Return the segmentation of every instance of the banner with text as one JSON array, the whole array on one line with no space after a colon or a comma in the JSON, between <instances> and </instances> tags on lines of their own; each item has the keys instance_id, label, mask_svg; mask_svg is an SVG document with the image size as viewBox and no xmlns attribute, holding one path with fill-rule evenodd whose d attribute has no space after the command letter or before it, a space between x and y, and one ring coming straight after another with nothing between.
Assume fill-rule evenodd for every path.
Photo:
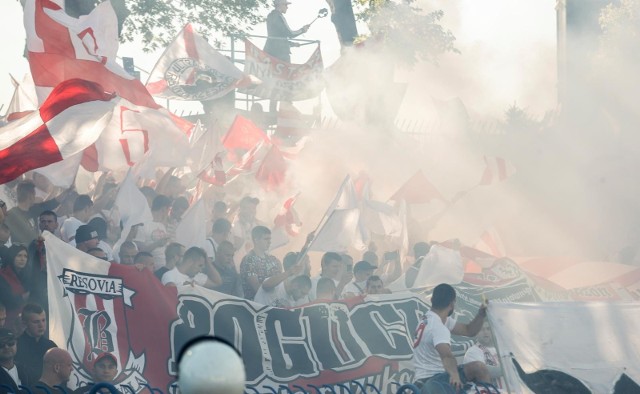
<instances>
[{"instance_id":1,"label":"banner with text","mask_svg":"<svg viewBox=\"0 0 640 394\"><path fill-rule=\"evenodd\" d=\"M324 88L323 72L324 68L319 44L305 64L290 64L271 56L254 45L249 40L245 40L245 49L246 53L244 73L253 75L263 82L249 88L239 89L241 92L269 99L289 101L305 100L317 97Z\"/></svg>"}]
</instances>

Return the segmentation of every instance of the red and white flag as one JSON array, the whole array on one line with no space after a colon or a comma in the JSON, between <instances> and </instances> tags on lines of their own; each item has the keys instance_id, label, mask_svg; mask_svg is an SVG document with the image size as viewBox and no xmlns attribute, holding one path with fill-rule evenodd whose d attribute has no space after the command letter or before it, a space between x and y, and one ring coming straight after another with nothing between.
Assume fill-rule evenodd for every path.
<instances>
[{"instance_id":1,"label":"red and white flag","mask_svg":"<svg viewBox=\"0 0 640 394\"><path fill-rule=\"evenodd\" d=\"M111 119L114 107L119 103L115 96L104 91L97 83L74 79L63 82L54 89L49 97L42 105L39 110L0 129L0 184L5 183L28 171L61 161L81 152L97 140Z\"/></svg>"},{"instance_id":2,"label":"red and white flag","mask_svg":"<svg viewBox=\"0 0 640 394\"><path fill-rule=\"evenodd\" d=\"M194 30L192 24L187 24L165 51L156 64L149 77L146 86L151 94L169 99L202 101L220 98L240 86L249 86L252 82L251 78L245 75L226 57L213 48L207 41Z\"/></svg>"},{"instance_id":3,"label":"red and white flag","mask_svg":"<svg viewBox=\"0 0 640 394\"><path fill-rule=\"evenodd\" d=\"M149 168L167 166L171 167L186 165L189 152L189 144L188 137L183 130L177 126L173 117L165 109L157 109L136 105L124 99L120 98L106 129L95 144L85 151L82 163L83 167L89 171L124 170L145 159L144 166L138 170L144 172Z\"/></svg>"},{"instance_id":4,"label":"red and white flag","mask_svg":"<svg viewBox=\"0 0 640 394\"><path fill-rule=\"evenodd\" d=\"M443 201L447 201L445 199L439 191L427 178L421 170L418 170L415 174L400 187L393 195L390 200L398 201L403 200L408 204L416 204L427 203L435 199Z\"/></svg>"},{"instance_id":5,"label":"red and white flag","mask_svg":"<svg viewBox=\"0 0 640 394\"><path fill-rule=\"evenodd\" d=\"M505 181L516 172L515 167L510 163L504 159L499 157L489 157L485 156L484 159L486 166L479 185L490 185Z\"/></svg>"},{"instance_id":6,"label":"red and white flag","mask_svg":"<svg viewBox=\"0 0 640 394\"><path fill-rule=\"evenodd\" d=\"M289 243L290 238L299 235L302 224L297 213L294 208L295 202L300 193L287 199L284 203L278 214L274 220L274 226L272 230L272 239L271 250L273 250Z\"/></svg>"},{"instance_id":7,"label":"red and white flag","mask_svg":"<svg viewBox=\"0 0 640 394\"><path fill-rule=\"evenodd\" d=\"M110 1L101 2L89 15L73 18L66 14L62 7L50 0L26 0L24 7L24 21L27 38L28 59L40 102L44 100L54 86L68 79L79 78L99 83L106 91L113 92L134 104L154 108L159 107L142 84L116 63L116 55L118 47L118 27L117 18Z\"/></svg>"},{"instance_id":8,"label":"red and white flag","mask_svg":"<svg viewBox=\"0 0 640 394\"><path fill-rule=\"evenodd\" d=\"M255 177L259 184L267 191L272 191L277 190L284 184L288 167L288 163L277 146L272 145L262 160L255 174Z\"/></svg>"},{"instance_id":9,"label":"red and white flag","mask_svg":"<svg viewBox=\"0 0 640 394\"><path fill-rule=\"evenodd\" d=\"M266 133L250 120L242 116L237 115L229 129L222 140L222 144L229 153L229 160L236 162L247 152L253 149L261 142L270 143L269 138Z\"/></svg>"}]
</instances>

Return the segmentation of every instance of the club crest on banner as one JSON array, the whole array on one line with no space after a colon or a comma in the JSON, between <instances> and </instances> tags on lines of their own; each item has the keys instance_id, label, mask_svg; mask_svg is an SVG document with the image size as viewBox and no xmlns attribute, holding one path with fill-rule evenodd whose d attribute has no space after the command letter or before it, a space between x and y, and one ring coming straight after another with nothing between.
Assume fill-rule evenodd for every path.
<instances>
[{"instance_id":1,"label":"club crest on banner","mask_svg":"<svg viewBox=\"0 0 640 394\"><path fill-rule=\"evenodd\" d=\"M70 269L64 269L58 277L63 286L63 297L67 300L69 309L77 318L72 319L70 330L67 337L67 347L74 360L74 368L70 381L73 385L82 386L92 382L92 366L98 356L106 352L112 353L117 359L119 374L116 378L121 385L130 385L137 393L147 382L143 375L146 363L144 354L137 356L130 350L125 309L133 307L132 300L136 292L125 287L121 278L75 271Z\"/></svg>"},{"instance_id":2,"label":"club crest on banner","mask_svg":"<svg viewBox=\"0 0 640 394\"><path fill-rule=\"evenodd\" d=\"M173 61L169 66L164 75L168 88L176 95L188 100L203 101L219 97L221 92L228 90L236 81L236 79L197 61L196 59L188 58L180 58Z\"/></svg>"}]
</instances>

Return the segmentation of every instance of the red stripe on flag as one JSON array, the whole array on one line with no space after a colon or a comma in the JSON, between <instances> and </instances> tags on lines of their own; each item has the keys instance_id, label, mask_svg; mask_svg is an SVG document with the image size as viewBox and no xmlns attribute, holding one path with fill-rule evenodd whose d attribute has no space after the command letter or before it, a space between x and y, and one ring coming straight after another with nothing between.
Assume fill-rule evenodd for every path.
<instances>
[{"instance_id":1,"label":"red stripe on flag","mask_svg":"<svg viewBox=\"0 0 640 394\"><path fill-rule=\"evenodd\" d=\"M195 44L193 28L191 24L186 24L184 31L184 41L185 47L188 57L194 59L199 60L199 55Z\"/></svg>"},{"instance_id":2,"label":"red stripe on flag","mask_svg":"<svg viewBox=\"0 0 640 394\"><path fill-rule=\"evenodd\" d=\"M106 92L114 92L123 98L137 105L153 108L160 108L139 80L124 78L110 71L100 62L70 58L56 54L29 52L29 61L35 85L54 87L61 81L77 78L90 80L101 85Z\"/></svg>"},{"instance_id":3,"label":"red stripe on flag","mask_svg":"<svg viewBox=\"0 0 640 394\"><path fill-rule=\"evenodd\" d=\"M79 79L71 79L63 82L56 86L52 92L39 109L41 118L45 123L52 119L68 108L83 103L93 101L108 101L112 99L113 95L105 92L103 88L97 83Z\"/></svg>"},{"instance_id":4,"label":"red stripe on flag","mask_svg":"<svg viewBox=\"0 0 640 394\"><path fill-rule=\"evenodd\" d=\"M0 168L0 184L8 182L16 178L27 171L45 166L63 159L55 141L52 137L46 125L43 124L31 133L9 147L0 151L0 162L2 165Z\"/></svg>"},{"instance_id":5,"label":"red stripe on flag","mask_svg":"<svg viewBox=\"0 0 640 394\"><path fill-rule=\"evenodd\" d=\"M44 43L44 52L55 53L74 58L76 57L75 50L69 34L69 30L55 21L46 14L44 9L50 9L56 11L62 9L58 5L49 0L36 0L35 7L35 27L37 36L41 38Z\"/></svg>"}]
</instances>

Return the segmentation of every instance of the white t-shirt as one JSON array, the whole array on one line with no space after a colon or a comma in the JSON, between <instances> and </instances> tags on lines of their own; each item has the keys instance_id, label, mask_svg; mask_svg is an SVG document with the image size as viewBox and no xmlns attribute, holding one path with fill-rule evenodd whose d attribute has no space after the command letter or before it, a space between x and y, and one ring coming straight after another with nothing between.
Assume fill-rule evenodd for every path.
<instances>
[{"instance_id":1,"label":"white t-shirt","mask_svg":"<svg viewBox=\"0 0 640 394\"><path fill-rule=\"evenodd\" d=\"M134 241L146 244L154 242L162 238L166 237L167 233L165 225L163 223L155 222L146 222L144 225L139 227ZM154 258L154 271L166 265L165 246L154 248L151 252Z\"/></svg>"},{"instance_id":2,"label":"white t-shirt","mask_svg":"<svg viewBox=\"0 0 640 394\"><path fill-rule=\"evenodd\" d=\"M261 304L275 307L288 308L306 304L309 302L308 296L302 298L296 301L287 294L284 281L272 289L267 291L261 285L254 298L254 301Z\"/></svg>"},{"instance_id":3,"label":"white t-shirt","mask_svg":"<svg viewBox=\"0 0 640 394\"><path fill-rule=\"evenodd\" d=\"M3 367L2 368L9 374L16 384L18 386L22 384L18 373L17 366L14 364L13 368L9 369L7 369Z\"/></svg>"},{"instance_id":4,"label":"white t-shirt","mask_svg":"<svg viewBox=\"0 0 640 394\"><path fill-rule=\"evenodd\" d=\"M207 238L204 244L204 250L207 254L207 258L208 257L210 261L215 261L215 253L218 247L218 245L213 238L209 237L210 238Z\"/></svg>"},{"instance_id":5,"label":"white t-shirt","mask_svg":"<svg viewBox=\"0 0 640 394\"><path fill-rule=\"evenodd\" d=\"M416 330L413 361L415 373L415 379L429 378L439 373L445 372L444 367L436 346L443 343L451 344L451 331L454 327L456 323L456 319L448 317L444 325L441 319L435 312L428 311Z\"/></svg>"},{"instance_id":6,"label":"white t-shirt","mask_svg":"<svg viewBox=\"0 0 640 394\"><path fill-rule=\"evenodd\" d=\"M171 270L167 271L162 277L161 283L164 285L171 283L177 286L181 286L185 284L194 283L198 285L203 286L207 281L208 277L203 273L199 273L193 278L191 278L187 275L180 272L177 267L176 267Z\"/></svg>"},{"instance_id":7,"label":"white t-shirt","mask_svg":"<svg viewBox=\"0 0 640 394\"><path fill-rule=\"evenodd\" d=\"M352 293L352 295L350 296L356 295L354 296L362 295L365 293L366 283L366 281L360 282L358 283L354 281L353 281L345 285L345 286L342 292L342 297L344 298L347 293Z\"/></svg>"},{"instance_id":8,"label":"white t-shirt","mask_svg":"<svg viewBox=\"0 0 640 394\"><path fill-rule=\"evenodd\" d=\"M71 216L64 221L61 227L60 231L62 238L65 242L69 242L73 238L75 238L76 231L80 226L85 224L75 217Z\"/></svg>"}]
</instances>

